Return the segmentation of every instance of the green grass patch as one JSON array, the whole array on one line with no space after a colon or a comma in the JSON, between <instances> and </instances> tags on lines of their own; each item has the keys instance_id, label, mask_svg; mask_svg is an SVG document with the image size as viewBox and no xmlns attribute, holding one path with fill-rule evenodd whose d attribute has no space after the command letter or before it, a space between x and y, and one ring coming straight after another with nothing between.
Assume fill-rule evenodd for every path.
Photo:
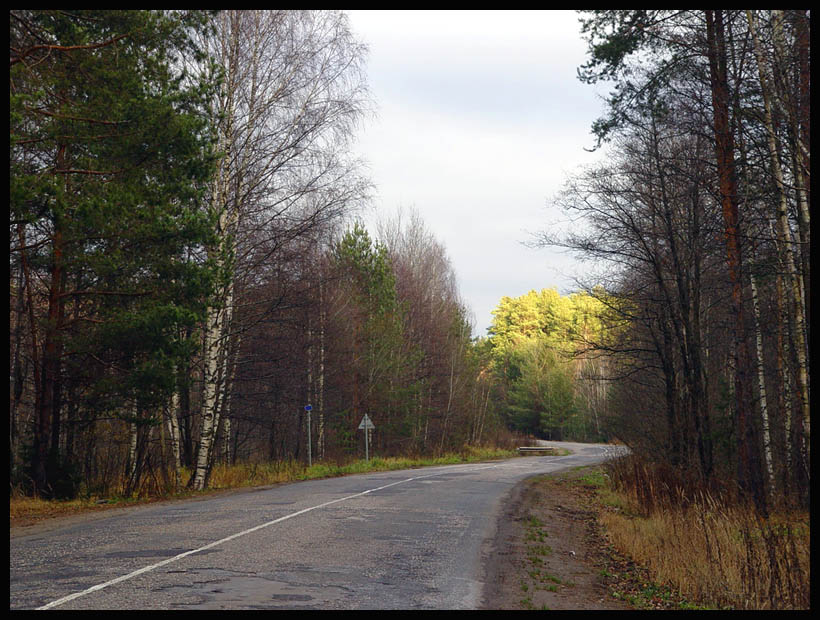
<instances>
[{"instance_id":1,"label":"green grass patch","mask_svg":"<svg viewBox=\"0 0 820 620\"><path fill-rule=\"evenodd\" d=\"M530 546L528 550L530 554L538 556L547 556L552 554L553 550L549 545L534 545Z\"/></svg>"},{"instance_id":2,"label":"green grass patch","mask_svg":"<svg viewBox=\"0 0 820 620\"><path fill-rule=\"evenodd\" d=\"M596 468L591 470L580 478L580 482L586 486L600 489L607 486L607 482L606 475L601 470Z\"/></svg>"},{"instance_id":3,"label":"green grass patch","mask_svg":"<svg viewBox=\"0 0 820 620\"><path fill-rule=\"evenodd\" d=\"M534 528L539 528L545 526L544 522L540 520L537 516L530 515L527 520L527 526Z\"/></svg>"}]
</instances>

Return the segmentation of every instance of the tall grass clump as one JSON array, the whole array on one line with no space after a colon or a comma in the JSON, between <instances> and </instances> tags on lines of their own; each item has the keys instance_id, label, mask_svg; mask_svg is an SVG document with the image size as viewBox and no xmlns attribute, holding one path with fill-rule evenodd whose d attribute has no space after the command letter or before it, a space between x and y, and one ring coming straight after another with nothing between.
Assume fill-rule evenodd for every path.
<instances>
[{"instance_id":1,"label":"tall grass clump","mask_svg":"<svg viewBox=\"0 0 820 620\"><path fill-rule=\"evenodd\" d=\"M727 489L688 479L669 467L642 462L639 457L632 455L611 461L605 468L613 491L622 498L621 508L604 512L600 518L614 546L648 568L656 581L669 585L691 600L713 607L740 609L808 609L810 605L810 526L807 512L781 511L764 518L758 515L753 507L741 501Z\"/></svg>"}]
</instances>

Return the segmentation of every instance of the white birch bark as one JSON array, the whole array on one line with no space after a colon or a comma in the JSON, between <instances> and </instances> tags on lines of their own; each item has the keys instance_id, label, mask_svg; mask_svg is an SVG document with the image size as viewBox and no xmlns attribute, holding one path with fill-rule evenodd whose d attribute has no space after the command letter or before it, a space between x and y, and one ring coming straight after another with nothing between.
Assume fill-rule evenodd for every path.
<instances>
[{"instance_id":1,"label":"white birch bark","mask_svg":"<svg viewBox=\"0 0 820 620\"><path fill-rule=\"evenodd\" d=\"M760 398L761 417L763 436L763 445L766 468L770 490L773 494L775 487L769 421L763 365L763 352L762 337L760 326L758 293L754 274L750 274L750 285L752 295L756 342L756 362L758 374L758 383Z\"/></svg>"},{"instance_id":2,"label":"white birch bark","mask_svg":"<svg viewBox=\"0 0 820 620\"><path fill-rule=\"evenodd\" d=\"M236 283L255 269L267 270L281 247L343 213L367 191L356 171L356 164L345 156L346 141L362 112L367 92L359 73L363 50L353 40L342 14L327 12L251 10L225 10L216 19L216 33L202 40L204 47L225 71L221 90L212 114L217 119L220 160L212 191L212 206L219 215L219 240L209 255L224 272L223 288L208 311L204 326L202 420L195 471L190 484L195 488L204 488L214 456L214 443L221 421L226 441L230 438L229 409L239 343L237 327L232 323L237 300ZM240 300L243 310L259 300ZM243 325L254 319L242 313Z\"/></svg>"},{"instance_id":3,"label":"white birch bark","mask_svg":"<svg viewBox=\"0 0 820 620\"><path fill-rule=\"evenodd\" d=\"M227 274L228 281L217 299L218 304L208 308L204 327L202 419L202 425L197 453L197 460L191 484L195 490L202 490L206 484L206 480L212 461L212 455L221 406L220 397L223 393L223 382L225 378L224 362L227 361L227 331L230 327L231 310L233 303L232 275ZM218 272L224 275L230 270L229 257L232 252L232 241L230 236L237 219L235 210L230 209L227 193L227 173L223 162L218 171L214 185L212 203L214 208L219 210L218 233L220 238L217 246L210 249L209 253L217 266ZM223 142L225 154L229 154L228 141L226 137ZM228 119L225 134L229 135L232 124ZM231 104L229 96L228 101L228 110Z\"/></svg>"},{"instance_id":4,"label":"white birch bark","mask_svg":"<svg viewBox=\"0 0 820 620\"><path fill-rule=\"evenodd\" d=\"M132 484L136 474L137 466L136 460L137 456L138 430L137 424L131 422L129 426L130 441L129 442L129 453L127 477L128 477L128 487Z\"/></svg>"},{"instance_id":5,"label":"white birch bark","mask_svg":"<svg viewBox=\"0 0 820 620\"><path fill-rule=\"evenodd\" d=\"M806 143L805 135L801 130L797 111L798 107L793 101L799 97L797 93L799 89L792 84L783 84L783 77L788 74L790 68L781 65L780 69L774 77L781 77L774 83L780 87L775 90L776 99L785 100L779 102L779 106L790 121L794 141L793 148L795 163L795 175L800 229L802 242L808 244L810 229L810 210L806 195L808 187L805 176L810 170L810 153ZM788 58L783 30L784 15L782 10L773 10L772 37L776 55L782 63L786 63ZM804 251L808 251L808 245L804 245Z\"/></svg>"},{"instance_id":6,"label":"white birch bark","mask_svg":"<svg viewBox=\"0 0 820 620\"><path fill-rule=\"evenodd\" d=\"M792 393L790 377L786 367L786 346L784 340L783 321L776 321L777 331L776 366L781 389L778 395L778 403L784 417L783 426L786 438L785 445L785 464L788 475L792 475L794 465L792 451L792 444L790 434L792 423L792 406L791 397ZM775 297L776 311L779 316L783 313L783 302L784 298L782 278L778 273L775 278Z\"/></svg>"},{"instance_id":7,"label":"white birch bark","mask_svg":"<svg viewBox=\"0 0 820 620\"><path fill-rule=\"evenodd\" d=\"M314 354L313 331L310 326L310 319L308 318L307 340L308 344L307 357L307 370L308 402L307 404L312 406L315 401L315 389L313 372L314 360ZM305 422L306 432L306 445L308 460L308 464L312 466L312 452L313 448L312 441L312 417L308 411Z\"/></svg>"},{"instance_id":8,"label":"white birch bark","mask_svg":"<svg viewBox=\"0 0 820 620\"><path fill-rule=\"evenodd\" d=\"M230 383L231 374L228 369L229 355L229 338L233 301L232 285L228 284L223 307L209 309L205 332L205 360L202 409L203 420L196 465L193 480L193 489L202 490L207 484L207 478L213 463L215 441L221 415L225 409L228 400L226 392Z\"/></svg>"},{"instance_id":9,"label":"white birch bark","mask_svg":"<svg viewBox=\"0 0 820 620\"><path fill-rule=\"evenodd\" d=\"M222 430L223 434L223 460L226 464L230 463L233 457L231 450L232 424L232 399L230 398L236 374L236 359L241 341L241 336L237 333L231 335L232 327L232 319L233 295L232 293L229 317L223 328L223 333L225 345L228 350L223 357L222 366L223 386L220 407L223 424Z\"/></svg>"},{"instance_id":10,"label":"white birch bark","mask_svg":"<svg viewBox=\"0 0 820 620\"><path fill-rule=\"evenodd\" d=\"M216 294L213 306L208 308L203 331L203 359L202 423L197 452L197 460L190 485L197 491L205 488L213 459L214 444L219 423L225 369L222 362L227 360L227 331L230 327L230 316L233 303L233 266L232 261L235 251L232 237L238 217L235 200L231 200L231 162L235 155L234 132L236 117L236 100L239 76L238 70L240 41L238 28L224 26L221 39L217 41L218 58L225 71L225 81L219 100L215 103L214 118L222 118L218 129L219 147L222 157L219 162L211 192L211 207L218 215L216 245L208 249L209 258L214 261L218 274L223 280L223 289ZM233 20L236 16L228 16L227 20Z\"/></svg>"},{"instance_id":11,"label":"white birch bark","mask_svg":"<svg viewBox=\"0 0 820 620\"><path fill-rule=\"evenodd\" d=\"M767 77L768 66L756 33L756 20L752 11L747 10L747 16L758 65L758 71L763 101L770 159L779 199L777 211L778 237L782 249L785 254L785 261L791 286L789 288L790 297L788 305L792 319L794 347L797 360L797 386L806 446L808 447L810 435L810 410L808 390L807 355L805 334L806 330L803 299L799 275L796 268L795 257L792 248L792 238L788 218L787 191L779 157L772 114L771 91Z\"/></svg>"},{"instance_id":12,"label":"white birch bark","mask_svg":"<svg viewBox=\"0 0 820 620\"><path fill-rule=\"evenodd\" d=\"M231 464L231 421L230 417L226 415L223 424L223 461L227 464Z\"/></svg>"},{"instance_id":13,"label":"white birch bark","mask_svg":"<svg viewBox=\"0 0 820 620\"><path fill-rule=\"evenodd\" d=\"M218 372L219 368L218 352L218 329L219 323L218 309L212 307L208 312L208 317L205 329L205 339L204 354L205 358L203 384L202 411L202 424L198 446L196 463L192 481L192 485L195 490L204 490L211 460L211 453L218 423L219 410L217 401L220 393Z\"/></svg>"},{"instance_id":14,"label":"white birch bark","mask_svg":"<svg viewBox=\"0 0 820 620\"><path fill-rule=\"evenodd\" d=\"M175 390L172 396L171 402L167 413L166 422L170 440L171 456L173 461L174 483L175 490L179 490L180 486L181 475L180 468L181 464L180 451L180 435L178 415L179 405L179 396L177 391Z\"/></svg>"}]
</instances>

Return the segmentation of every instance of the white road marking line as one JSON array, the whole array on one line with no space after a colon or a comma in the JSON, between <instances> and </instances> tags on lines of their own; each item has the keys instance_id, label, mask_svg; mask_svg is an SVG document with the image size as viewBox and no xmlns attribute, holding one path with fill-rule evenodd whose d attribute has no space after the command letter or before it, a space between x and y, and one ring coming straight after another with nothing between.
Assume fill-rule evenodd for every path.
<instances>
[{"instance_id":1,"label":"white road marking line","mask_svg":"<svg viewBox=\"0 0 820 620\"><path fill-rule=\"evenodd\" d=\"M326 507L330 505L359 497L394 486L408 482L450 473L446 471L406 479L333 500L295 512L221 539L199 548L182 553L100 584L95 585L85 590L71 594L36 608L36 610L47 610L58 606L91 593L128 580L186 557L209 549L232 540L311 511ZM503 464L495 464L476 468L474 471L498 467Z\"/></svg>"}]
</instances>

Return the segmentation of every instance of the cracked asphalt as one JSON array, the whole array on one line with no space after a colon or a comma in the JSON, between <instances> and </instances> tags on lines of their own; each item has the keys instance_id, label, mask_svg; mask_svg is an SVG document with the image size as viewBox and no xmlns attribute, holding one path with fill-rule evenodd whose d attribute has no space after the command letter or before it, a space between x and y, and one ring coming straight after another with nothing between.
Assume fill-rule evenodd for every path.
<instances>
[{"instance_id":1,"label":"cracked asphalt","mask_svg":"<svg viewBox=\"0 0 820 620\"><path fill-rule=\"evenodd\" d=\"M475 609L480 607L487 561L503 503L516 484L532 476L600 462L618 451L612 446L548 442L573 451L568 457L532 456L501 461L386 472L280 485L209 497L128 508L87 520L60 520L30 533L13 532L10 536L10 609L441 609Z\"/></svg>"}]
</instances>

